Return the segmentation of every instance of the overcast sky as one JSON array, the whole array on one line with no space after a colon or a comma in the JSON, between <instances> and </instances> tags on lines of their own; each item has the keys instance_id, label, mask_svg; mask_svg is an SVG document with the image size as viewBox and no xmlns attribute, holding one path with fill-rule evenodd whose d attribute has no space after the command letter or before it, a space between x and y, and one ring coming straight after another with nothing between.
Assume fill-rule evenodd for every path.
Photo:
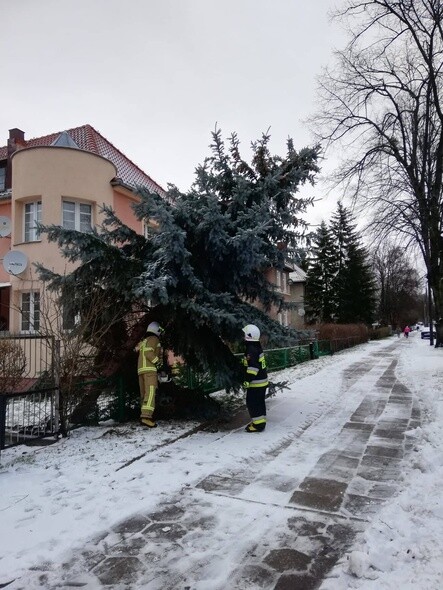
<instances>
[{"instance_id":1,"label":"overcast sky","mask_svg":"<svg viewBox=\"0 0 443 590\"><path fill-rule=\"evenodd\" d=\"M175 183L182 191L190 187L196 166L208 155L211 132L218 124L226 137L236 130L248 157L250 142L270 127L273 153L284 153L287 136L294 138L296 150L313 142L303 122L315 109L316 79L324 66L331 62L333 49L342 47L345 41L341 30L329 21L328 13L340 0L69 0L0 0L2 28L0 50L2 54L0 128L0 145L6 145L10 128L19 127L28 139L89 123L160 184ZM311 217L315 223L335 207L335 198L330 196L316 205ZM319 198L326 195L321 183L315 193Z\"/></svg>"}]
</instances>

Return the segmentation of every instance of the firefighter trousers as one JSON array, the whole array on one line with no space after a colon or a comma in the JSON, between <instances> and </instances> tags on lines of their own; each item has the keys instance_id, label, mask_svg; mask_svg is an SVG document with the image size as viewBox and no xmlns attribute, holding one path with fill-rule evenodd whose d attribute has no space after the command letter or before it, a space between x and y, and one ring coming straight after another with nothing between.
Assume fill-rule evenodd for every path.
<instances>
[{"instance_id":1,"label":"firefighter trousers","mask_svg":"<svg viewBox=\"0 0 443 590\"><path fill-rule=\"evenodd\" d=\"M157 371L153 372L147 372L139 375L139 382L141 402L141 418L152 418L155 408L155 399L158 382Z\"/></svg>"},{"instance_id":2,"label":"firefighter trousers","mask_svg":"<svg viewBox=\"0 0 443 590\"><path fill-rule=\"evenodd\" d=\"M262 387L249 387L247 391L246 398L246 403L249 414L252 419L258 417L266 417L266 412L265 397L267 386Z\"/></svg>"}]
</instances>

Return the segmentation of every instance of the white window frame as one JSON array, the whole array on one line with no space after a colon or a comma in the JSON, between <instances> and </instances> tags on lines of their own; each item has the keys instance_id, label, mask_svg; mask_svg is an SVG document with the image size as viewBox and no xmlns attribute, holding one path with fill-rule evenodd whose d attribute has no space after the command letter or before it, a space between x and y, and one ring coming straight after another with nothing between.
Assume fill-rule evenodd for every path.
<instances>
[{"instance_id":1,"label":"white window frame","mask_svg":"<svg viewBox=\"0 0 443 590\"><path fill-rule=\"evenodd\" d=\"M282 312L278 312L277 316L277 320L279 324L285 327L288 327L289 325L289 317L288 310L283 310Z\"/></svg>"},{"instance_id":2,"label":"white window frame","mask_svg":"<svg viewBox=\"0 0 443 590\"><path fill-rule=\"evenodd\" d=\"M62 198L62 227L66 229L70 229L87 233L92 231L93 213L93 208L92 203L85 202L73 200L68 198ZM65 215L65 204L73 206L74 220L74 227L71 226L71 223L68 224L68 220L66 220ZM89 210L89 224L87 228L82 226L81 217L86 212L82 211L82 207L87 207Z\"/></svg>"},{"instance_id":3,"label":"white window frame","mask_svg":"<svg viewBox=\"0 0 443 590\"><path fill-rule=\"evenodd\" d=\"M29 242L40 241L40 235L35 223L41 223L42 201L31 201L23 204L23 242ZM28 217L29 219L29 224L28 221Z\"/></svg>"},{"instance_id":4,"label":"white window frame","mask_svg":"<svg viewBox=\"0 0 443 590\"><path fill-rule=\"evenodd\" d=\"M144 236L147 240L151 240L157 233L157 229L152 226L152 225L146 222L143 222L143 234Z\"/></svg>"},{"instance_id":5,"label":"white window frame","mask_svg":"<svg viewBox=\"0 0 443 590\"><path fill-rule=\"evenodd\" d=\"M288 310L284 310L283 313L283 325L286 327L288 327L289 323L289 315Z\"/></svg>"},{"instance_id":6,"label":"white window frame","mask_svg":"<svg viewBox=\"0 0 443 590\"><path fill-rule=\"evenodd\" d=\"M2 166L0 168L0 192L4 191L6 188L6 167Z\"/></svg>"},{"instance_id":7,"label":"white window frame","mask_svg":"<svg viewBox=\"0 0 443 590\"><path fill-rule=\"evenodd\" d=\"M20 296L21 302L21 317L20 322L21 328L21 332L26 333L32 333L40 331L40 291L29 291L27 292L22 292ZM28 306L29 301L29 309L25 310Z\"/></svg>"},{"instance_id":8,"label":"white window frame","mask_svg":"<svg viewBox=\"0 0 443 590\"><path fill-rule=\"evenodd\" d=\"M284 271L282 271L282 292L286 294L288 292L287 287L288 287L287 278L287 273Z\"/></svg>"},{"instance_id":9,"label":"white window frame","mask_svg":"<svg viewBox=\"0 0 443 590\"><path fill-rule=\"evenodd\" d=\"M281 271L276 269L276 288L277 286L278 290L281 290L282 280L282 276Z\"/></svg>"}]
</instances>

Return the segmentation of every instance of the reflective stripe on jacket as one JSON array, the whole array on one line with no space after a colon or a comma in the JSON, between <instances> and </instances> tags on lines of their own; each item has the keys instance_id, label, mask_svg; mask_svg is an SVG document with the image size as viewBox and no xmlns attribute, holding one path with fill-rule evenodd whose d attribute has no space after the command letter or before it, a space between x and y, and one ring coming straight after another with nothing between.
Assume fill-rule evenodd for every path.
<instances>
[{"instance_id":1,"label":"reflective stripe on jacket","mask_svg":"<svg viewBox=\"0 0 443 590\"><path fill-rule=\"evenodd\" d=\"M157 367L161 363L162 355L162 349L158 336L151 334L140 343L138 361L138 375L150 372L157 372Z\"/></svg>"}]
</instances>

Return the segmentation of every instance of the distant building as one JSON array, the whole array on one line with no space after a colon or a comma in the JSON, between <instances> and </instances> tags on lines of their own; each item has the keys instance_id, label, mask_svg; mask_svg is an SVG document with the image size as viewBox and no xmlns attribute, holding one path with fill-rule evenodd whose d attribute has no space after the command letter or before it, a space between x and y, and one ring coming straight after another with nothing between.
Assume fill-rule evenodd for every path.
<instances>
[{"instance_id":1,"label":"distant building","mask_svg":"<svg viewBox=\"0 0 443 590\"><path fill-rule=\"evenodd\" d=\"M123 222L139 233L145 233L149 230L135 217L131 205L139 199L135 194L135 185L143 185L160 194L165 195L163 188L131 161L89 124L83 126L25 141L25 133L19 129L11 129L7 145L0 148L0 259L3 263L0 267L0 328L11 332L34 333L40 329L40 284L33 268L33 262L39 262L59 273L69 272L70 268L56 244L48 242L45 236L38 233L36 222L47 225L54 224L82 231L88 231L103 220L99 209L105 204L112 207Z\"/></svg>"},{"instance_id":2,"label":"distant building","mask_svg":"<svg viewBox=\"0 0 443 590\"><path fill-rule=\"evenodd\" d=\"M293 265L293 270L289 273L290 295L291 302L296 305L291 310L291 318L290 322L292 327L296 329L303 329L305 326L305 309L304 305L306 284L306 273L301 268L294 264Z\"/></svg>"},{"instance_id":3,"label":"distant building","mask_svg":"<svg viewBox=\"0 0 443 590\"><path fill-rule=\"evenodd\" d=\"M282 269L270 268L266 271L266 277L269 282L275 285L276 290L282 298L285 303L291 303L291 309L279 310L276 306L272 306L269 312L269 316L273 319L277 321L283 326L299 330L305 328L304 315L304 302L306 279L306 273L293 262L288 260Z\"/></svg>"},{"instance_id":4,"label":"distant building","mask_svg":"<svg viewBox=\"0 0 443 590\"><path fill-rule=\"evenodd\" d=\"M269 282L275 285L277 291L285 303L289 303L291 300L291 296L289 280L289 274L293 266L288 264L281 270L274 268L269 268L266 273L266 277ZM273 319L278 321L282 326L291 327L291 310L278 310L274 305L269 312L269 316Z\"/></svg>"}]
</instances>

